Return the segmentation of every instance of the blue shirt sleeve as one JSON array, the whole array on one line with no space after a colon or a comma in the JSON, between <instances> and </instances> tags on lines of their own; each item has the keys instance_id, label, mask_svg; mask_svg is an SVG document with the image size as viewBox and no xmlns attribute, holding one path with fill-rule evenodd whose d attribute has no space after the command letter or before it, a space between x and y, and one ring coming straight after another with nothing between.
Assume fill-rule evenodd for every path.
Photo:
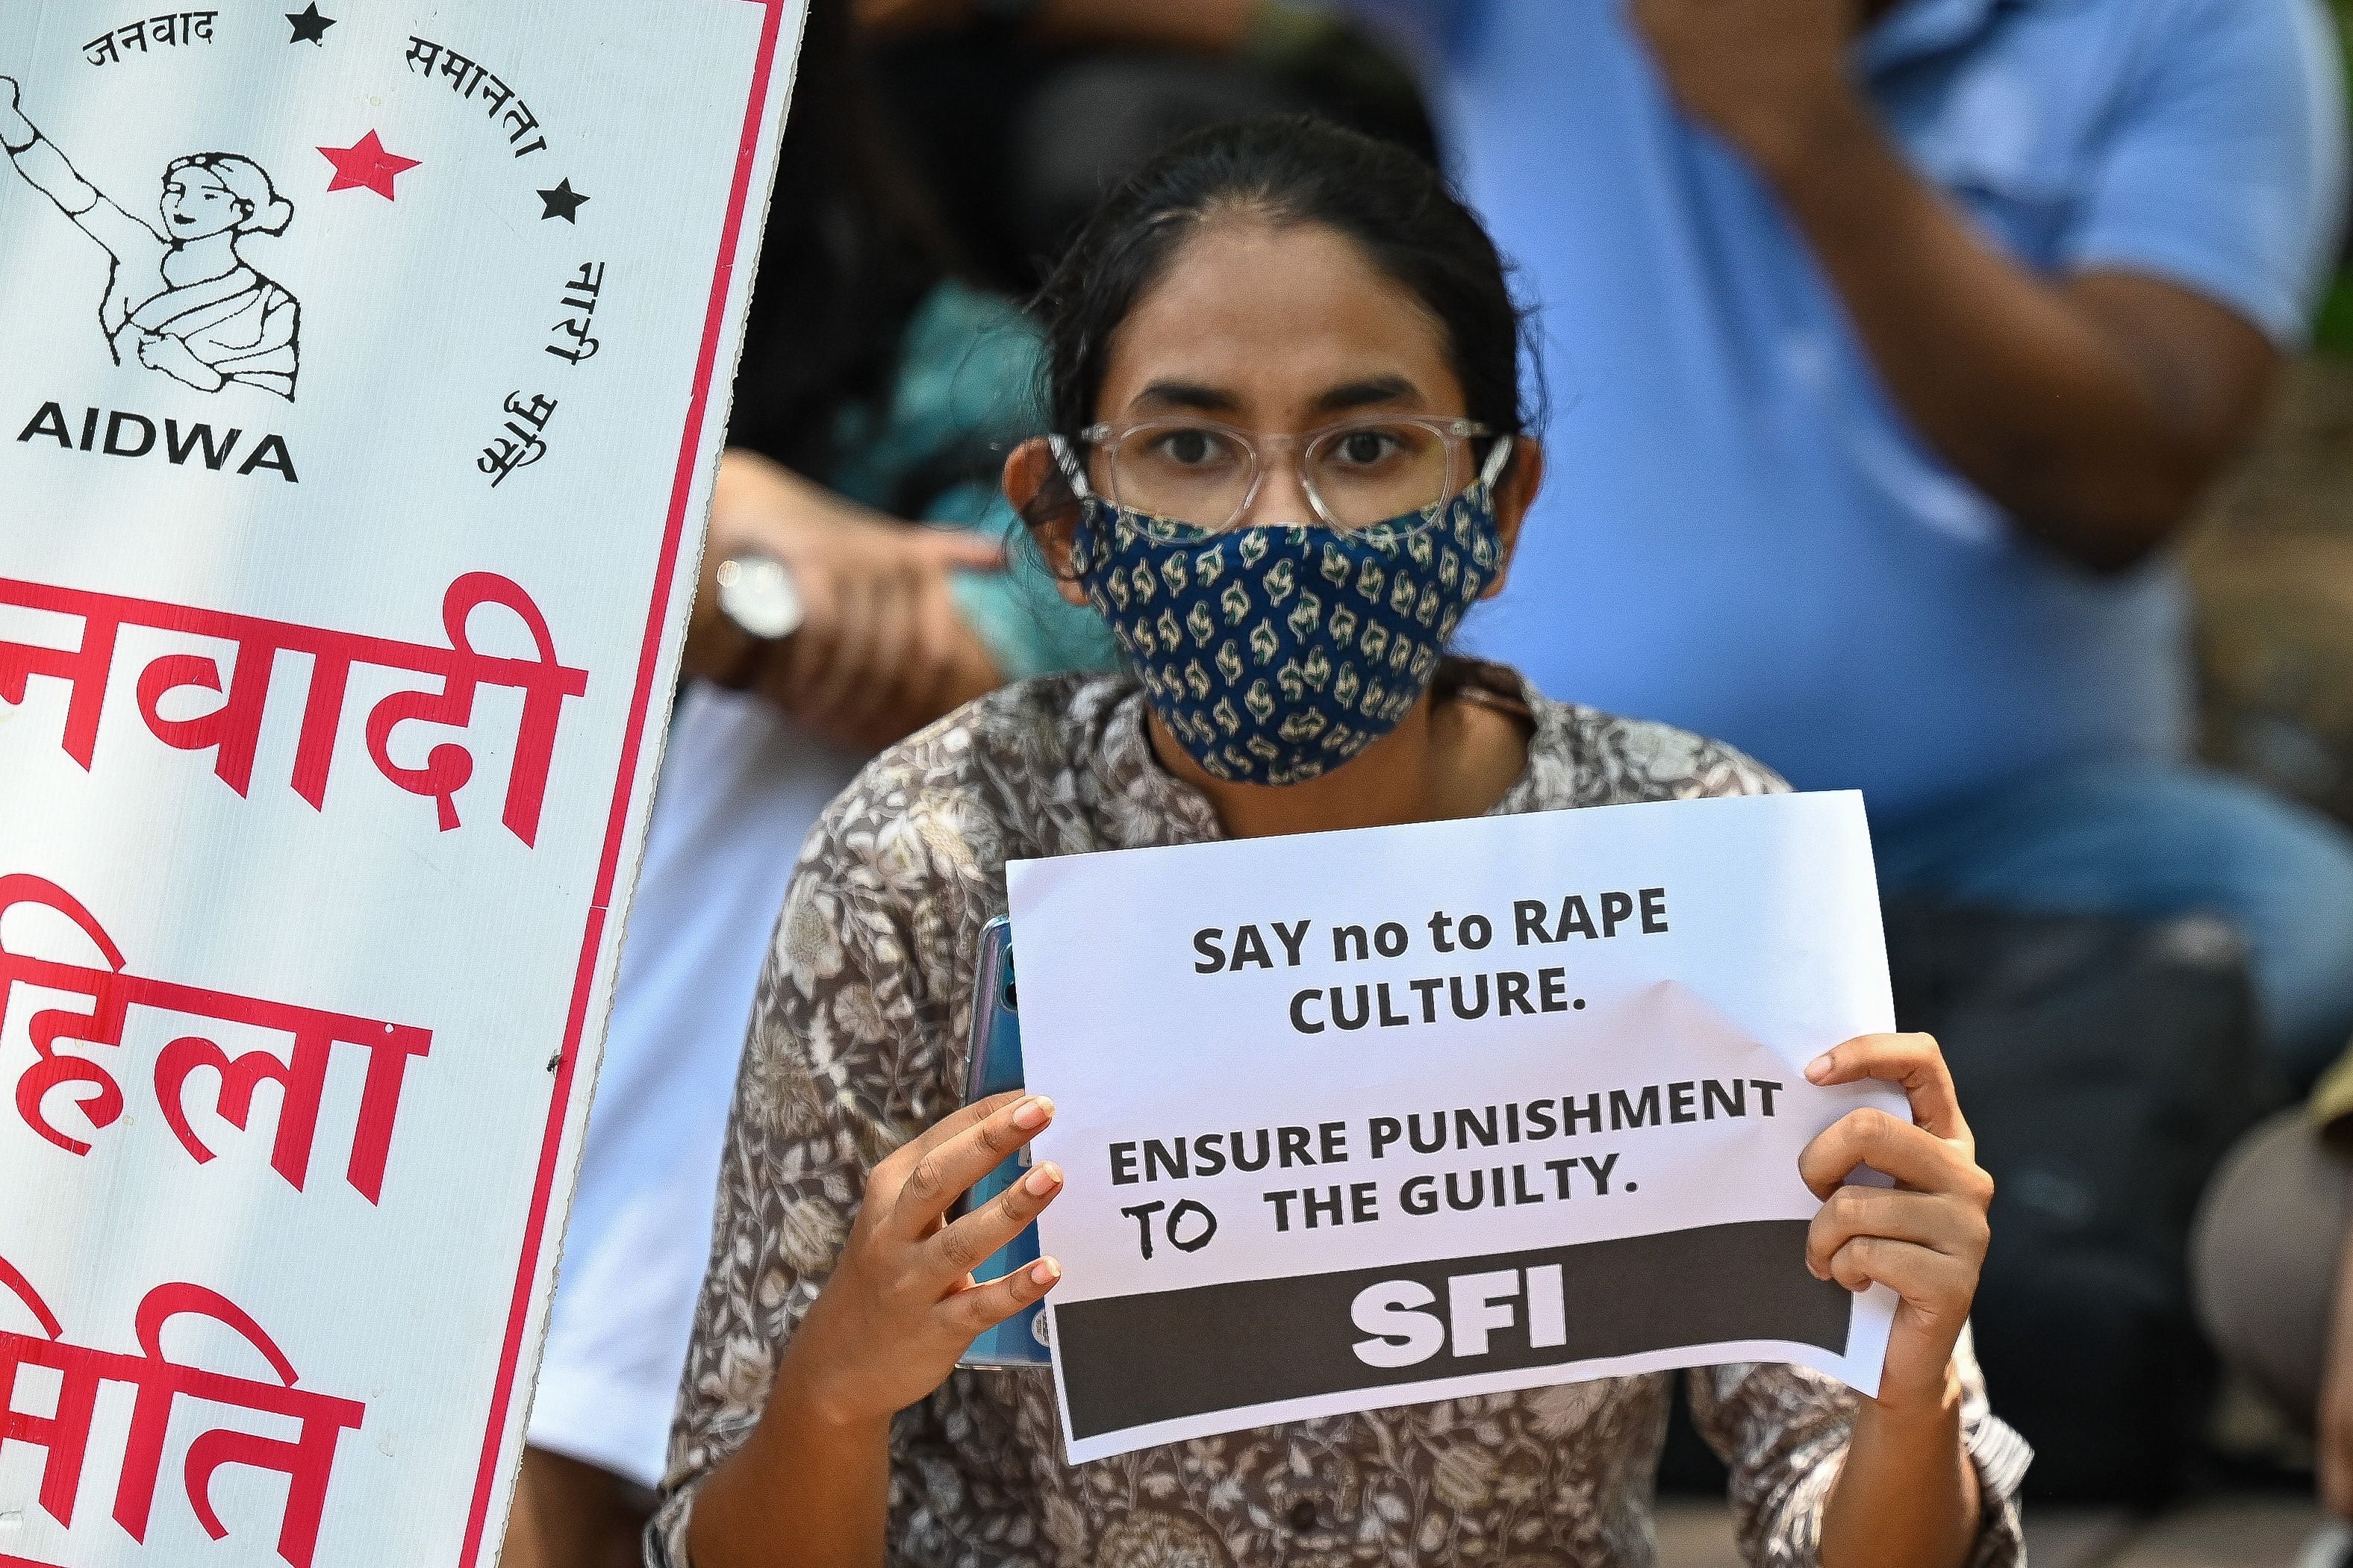
<instances>
[{"instance_id":1,"label":"blue shirt sleeve","mask_svg":"<svg viewBox=\"0 0 2353 1568\"><path fill-rule=\"evenodd\" d=\"M2203 292L2239 310L2285 348L2303 341L2344 221L2347 178L2346 104L2341 56L2317 0L2179 0L2151 27L2137 79L2097 157L2062 259L2070 270L2119 269L2152 274Z\"/></svg>"}]
</instances>

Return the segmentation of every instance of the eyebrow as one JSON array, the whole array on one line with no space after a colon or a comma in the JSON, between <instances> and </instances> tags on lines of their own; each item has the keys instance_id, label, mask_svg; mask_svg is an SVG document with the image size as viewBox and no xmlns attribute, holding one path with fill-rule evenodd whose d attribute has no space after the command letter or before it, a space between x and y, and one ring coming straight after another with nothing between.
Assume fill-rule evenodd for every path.
<instances>
[{"instance_id":1,"label":"eyebrow","mask_svg":"<svg viewBox=\"0 0 2353 1568\"><path fill-rule=\"evenodd\" d=\"M1316 400L1318 410L1338 412L1385 403L1409 403L1419 401L1419 391L1410 381L1401 375L1388 374L1345 384L1328 390Z\"/></svg>"},{"instance_id":2,"label":"eyebrow","mask_svg":"<svg viewBox=\"0 0 2353 1568\"><path fill-rule=\"evenodd\" d=\"M1316 398L1314 407L1321 412L1342 412L1380 404L1419 402L1419 390L1403 375L1387 374L1347 383L1328 389ZM1240 400L1230 393L1205 384L1160 379L1148 384L1134 399L1136 404L1229 415L1240 409Z\"/></svg>"},{"instance_id":3,"label":"eyebrow","mask_svg":"<svg viewBox=\"0 0 2353 1568\"><path fill-rule=\"evenodd\" d=\"M1158 379L1147 384L1136 397L1135 403L1212 413L1231 413L1238 409L1240 401L1230 394L1203 384Z\"/></svg>"}]
</instances>

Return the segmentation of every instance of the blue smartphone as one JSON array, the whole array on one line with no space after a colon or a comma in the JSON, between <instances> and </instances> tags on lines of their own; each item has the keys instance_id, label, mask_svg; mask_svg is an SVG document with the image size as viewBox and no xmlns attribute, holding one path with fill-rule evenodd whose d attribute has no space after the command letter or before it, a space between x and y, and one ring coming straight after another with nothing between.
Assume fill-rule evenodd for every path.
<instances>
[{"instance_id":1,"label":"blue smartphone","mask_svg":"<svg viewBox=\"0 0 2353 1568\"><path fill-rule=\"evenodd\" d=\"M977 966L966 1084L966 1103L1025 1086L1009 921L1001 916L985 926ZM1050 1361L1048 1323L1042 1302L1034 1302L1010 1319L983 1332L959 1360L959 1366L994 1369L1043 1366ZM1027 1268L1041 1256L1035 1224L1026 1228L977 1268L975 1277L984 1282ZM959 1215L979 1206L1009 1189L1030 1163L1026 1147L984 1176L957 1205Z\"/></svg>"}]
</instances>

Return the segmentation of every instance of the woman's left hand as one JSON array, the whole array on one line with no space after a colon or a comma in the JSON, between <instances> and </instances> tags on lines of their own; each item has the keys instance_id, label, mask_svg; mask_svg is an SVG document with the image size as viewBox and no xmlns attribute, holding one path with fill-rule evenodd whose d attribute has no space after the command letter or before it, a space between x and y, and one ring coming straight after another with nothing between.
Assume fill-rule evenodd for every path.
<instances>
[{"instance_id":1,"label":"woman's left hand","mask_svg":"<svg viewBox=\"0 0 2353 1568\"><path fill-rule=\"evenodd\" d=\"M1824 1204L1810 1225L1807 1264L1815 1274L1859 1291L1874 1283L1886 1285L1899 1296L1878 1397L1883 1406L1934 1409L1947 1402L1952 1355L1972 1304L1989 1237L1987 1212L1995 1184L1977 1163L1974 1142L1937 1042L1928 1035L1870 1035L1847 1041L1808 1065L1807 1078L1820 1086L1878 1079L1901 1086L1910 1102L1912 1123L1870 1107L1850 1112L1812 1140L1799 1156L1800 1175ZM1894 1188L1844 1184L1857 1168L1866 1165L1896 1180Z\"/></svg>"}]
</instances>

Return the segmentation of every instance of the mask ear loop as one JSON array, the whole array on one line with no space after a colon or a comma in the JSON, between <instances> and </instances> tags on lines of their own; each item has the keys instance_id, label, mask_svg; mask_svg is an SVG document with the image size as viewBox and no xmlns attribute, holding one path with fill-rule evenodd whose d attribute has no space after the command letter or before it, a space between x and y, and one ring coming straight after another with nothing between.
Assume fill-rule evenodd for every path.
<instances>
[{"instance_id":1,"label":"mask ear loop","mask_svg":"<svg viewBox=\"0 0 2353 1568\"><path fill-rule=\"evenodd\" d=\"M1491 489L1500 478L1514 449L1514 437L1507 435L1499 437L1480 471L1477 481L1480 486Z\"/></svg>"},{"instance_id":2,"label":"mask ear loop","mask_svg":"<svg viewBox=\"0 0 2353 1568\"><path fill-rule=\"evenodd\" d=\"M1472 485L1425 510L1422 514L1427 521L1435 521L1459 496L1473 489L1484 489L1490 491L1508 463L1514 448L1514 437L1509 436L1498 437L1486 460L1481 467Z\"/></svg>"}]
</instances>

